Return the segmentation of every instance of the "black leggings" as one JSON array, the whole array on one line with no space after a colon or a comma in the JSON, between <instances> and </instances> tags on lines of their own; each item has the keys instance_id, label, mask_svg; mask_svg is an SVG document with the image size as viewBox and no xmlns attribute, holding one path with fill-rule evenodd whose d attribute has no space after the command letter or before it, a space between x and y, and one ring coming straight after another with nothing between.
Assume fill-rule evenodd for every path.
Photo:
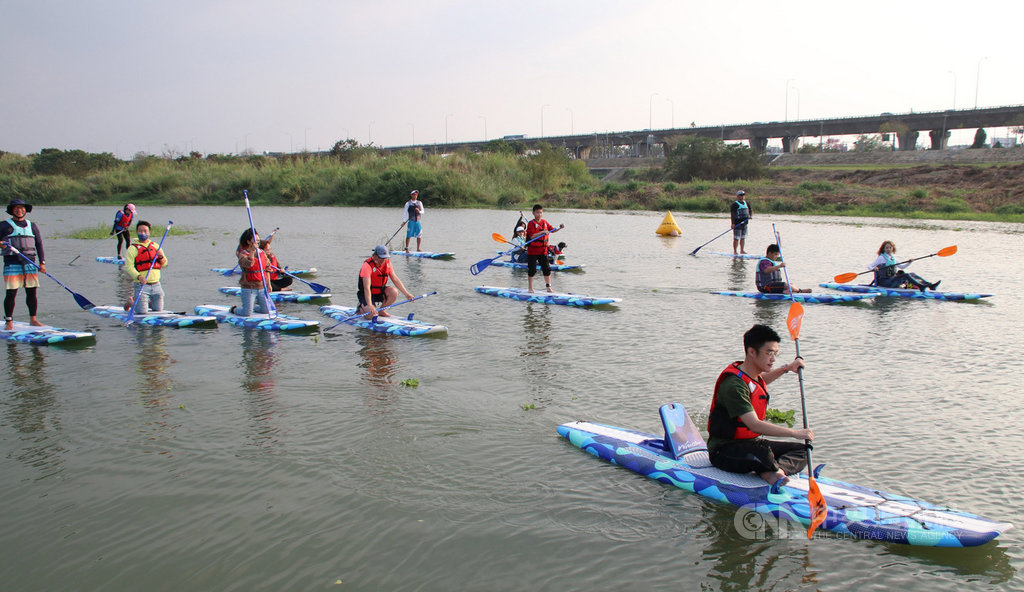
<instances>
[{"instance_id":1,"label":"black leggings","mask_svg":"<svg viewBox=\"0 0 1024 592\"><path fill-rule=\"evenodd\" d=\"M130 245L130 234L128 229L126 229L116 233L117 239L117 243L116 252L118 257L122 256L121 246L123 240L126 250Z\"/></svg>"},{"instance_id":2,"label":"black leggings","mask_svg":"<svg viewBox=\"0 0 1024 592\"><path fill-rule=\"evenodd\" d=\"M38 307L37 296L35 287L29 288L25 287L25 301L28 308L29 314L32 317L36 316ZM5 317L12 317L15 305L16 296L18 289L7 289L4 304L4 313Z\"/></svg>"},{"instance_id":3,"label":"black leggings","mask_svg":"<svg viewBox=\"0 0 1024 592\"><path fill-rule=\"evenodd\" d=\"M756 439L736 440L718 447L708 455L713 466L729 472L743 473L752 472L759 473L776 471L780 469L787 475L799 473L807 464L805 443L799 442L784 442L755 438Z\"/></svg>"}]
</instances>

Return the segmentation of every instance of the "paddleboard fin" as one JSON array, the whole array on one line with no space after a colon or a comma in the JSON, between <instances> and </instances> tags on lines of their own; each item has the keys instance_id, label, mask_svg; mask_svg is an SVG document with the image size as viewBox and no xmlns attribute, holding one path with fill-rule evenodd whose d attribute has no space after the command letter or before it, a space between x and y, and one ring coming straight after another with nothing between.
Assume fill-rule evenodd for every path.
<instances>
[{"instance_id":1,"label":"paddleboard fin","mask_svg":"<svg viewBox=\"0 0 1024 592\"><path fill-rule=\"evenodd\" d=\"M665 430L665 448L672 454L675 459L682 459L684 455L693 452L708 449L696 426L687 414L683 405L679 403L670 403L662 406L659 410Z\"/></svg>"}]
</instances>

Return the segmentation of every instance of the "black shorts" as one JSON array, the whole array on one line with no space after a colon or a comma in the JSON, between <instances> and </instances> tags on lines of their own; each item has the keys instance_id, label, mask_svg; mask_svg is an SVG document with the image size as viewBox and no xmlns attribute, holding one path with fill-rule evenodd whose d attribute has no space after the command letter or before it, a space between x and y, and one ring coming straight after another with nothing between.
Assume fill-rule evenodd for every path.
<instances>
[{"instance_id":1,"label":"black shorts","mask_svg":"<svg viewBox=\"0 0 1024 592\"><path fill-rule=\"evenodd\" d=\"M551 275L550 264L546 253L535 255L532 254L528 256L528 273L529 277L535 277L537 265L539 264L543 274L545 277Z\"/></svg>"},{"instance_id":2,"label":"black shorts","mask_svg":"<svg viewBox=\"0 0 1024 592\"><path fill-rule=\"evenodd\" d=\"M752 472L756 473L771 472L781 469L788 475L799 473L806 465L806 445L801 442L789 442L775 441L762 438L736 440L720 446L708 454L710 461L716 467L729 472L742 473Z\"/></svg>"},{"instance_id":3,"label":"black shorts","mask_svg":"<svg viewBox=\"0 0 1024 592\"><path fill-rule=\"evenodd\" d=\"M374 305L377 306L384 303L384 294L383 292L379 294L371 294L371 299ZM358 290L357 295L358 301L360 306L366 306L367 302L365 301L364 294L363 290Z\"/></svg>"}]
</instances>

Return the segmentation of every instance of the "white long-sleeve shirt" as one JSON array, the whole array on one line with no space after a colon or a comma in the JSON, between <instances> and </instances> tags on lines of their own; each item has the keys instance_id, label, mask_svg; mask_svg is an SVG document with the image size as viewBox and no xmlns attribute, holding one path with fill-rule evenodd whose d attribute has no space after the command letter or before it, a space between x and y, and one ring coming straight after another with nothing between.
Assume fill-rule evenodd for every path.
<instances>
[{"instance_id":1,"label":"white long-sleeve shirt","mask_svg":"<svg viewBox=\"0 0 1024 592\"><path fill-rule=\"evenodd\" d=\"M403 222L409 221L409 207L418 207L420 211L421 218L425 210L424 205L418 200L409 200L405 205L404 209L404 213Z\"/></svg>"}]
</instances>

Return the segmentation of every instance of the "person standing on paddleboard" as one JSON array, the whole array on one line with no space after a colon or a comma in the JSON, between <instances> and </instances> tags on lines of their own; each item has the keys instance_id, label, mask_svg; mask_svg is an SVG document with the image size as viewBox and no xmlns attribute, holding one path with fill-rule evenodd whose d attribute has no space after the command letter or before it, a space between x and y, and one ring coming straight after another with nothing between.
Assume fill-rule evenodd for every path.
<instances>
[{"instance_id":1,"label":"person standing on paddleboard","mask_svg":"<svg viewBox=\"0 0 1024 592\"><path fill-rule=\"evenodd\" d=\"M746 254L745 247L745 242L748 224L751 217L751 210L745 199L745 190L738 190L734 201L731 205L730 210L734 236L733 241L733 246L734 254Z\"/></svg>"},{"instance_id":2,"label":"person standing on paddleboard","mask_svg":"<svg viewBox=\"0 0 1024 592\"><path fill-rule=\"evenodd\" d=\"M755 284L760 293L782 294L788 292L790 288L782 278L782 268L786 266L785 262L780 262L781 252L777 244L772 244L767 247L765 256L759 260L755 273ZM800 289L793 286L792 293L810 293L812 289Z\"/></svg>"},{"instance_id":3,"label":"person standing on paddleboard","mask_svg":"<svg viewBox=\"0 0 1024 592\"><path fill-rule=\"evenodd\" d=\"M269 269L270 261L262 250L258 248L259 242L259 235L250 228L246 228L240 236L239 244L236 250L236 256L242 273L239 281L241 304L240 310L235 306L231 306L230 313L248 318L253 312L260 313L268 313L269 309L264 288L265 283L268 288L270 284Z\"/></svg>"},{"instance_id":4,"label":"person standing on paddleboard","mask_svg":"<svg viewBox=\"0 0 1024 592\"><path fill-rule=\"evenodd\" d=\"M123 241L126 250L131 244L130 229L135 213L135 206L128 202L121 211L116 212L113 226L108 236L116 234L117 238L116 253L118 259L123 259L121 246Z\"/></svg>"},{"instance_id":5,"label":"person standing on paddleboard","mask_svg":"<svg viewBox=\"0 0 1024 592\"><path fill-rule=\"evenodd\" d=\"M917 274L902 271L910 265L910 261L901 264L897 263L895 256L896 248L893 241L886 240L881 245L878 251L878 257L869 265L869 269L874 269L874 284L880 287L895 288L911 287L923 291L927 289L934 289L942 282L929 283Z\"/></svg>"},{"instance_id":6,"label":"person standing on paddleboard","mask_svg":"<svg viewBox=\"0 0 1024 592\"><path fill-rule=\"evenodd\" d=\"M409 253L409 247L410 239L416 238L417 251L421 251L421 239L422 228L420 219L424 211L423 205L419 198L419 193L417 189L410 192L410 200L405 204L404 211L404 220L407 224L407 231L405 245L405 251Z\"/></svg>"},{"instance_id":7,"label":"person standing on paddleboard","mask_svg":"<svg viewBox=\"0 0 1024 592\"><path fill-rule=\"evenodd\" d=\"M149 222L141 220L136 224L137 241L127 248L125 268L133 280L133 298L137 300L136 313L154 312L163 310L164 293L160 284L161 268L166 266L168 262L164 252L157 244L150 240L151 226ZM132 306L131 299L126 309Z\"/></svg>"},{"instance_id":8,"label":"person standing on paddleboard","mask_svg":"<svg viewBox=\"0 0 1024 592\"><path fill-rule=\"evenodd\" d=\"M540 266L544 277L547 291L553 292L551 285L551 271L548 259L548 235L556 230L550 223L543 219L543 205L537 204L533 206L532 213L534 218L527 223L526 230L528 265L528 292L534 293L533 284L538 265ZM563 223L556 229L559 230L565 227Z\"/></svg>"},{"instance_id":9,"label":"person standing on paddleboard","mask_svg":"<svg viewBox=\"0 0 1024 592\"><path fill-rule=\"evenodd\" d=\"M378 311L379 308L391 305L396 301L399 291L410 299L416 298L404 286L392 267L390 260L390 254L386 246L380 244L374 248L370 257L364 261L360 269L357 288L357 296L359 303L357 314L365 313L370 317L378 316L387 317L391 315L384 311ZM393 282L393 286L386 285L389 279Z\"/></svg>"},{"instance_id":10,"label":"person standing on paddleboard","mask_svg":"<svg viewBox=\"0 0 1024 592\"><path fill-rule=\"evenodd\" d=\"M726 471L738 473L755 472L770 485L797 473L806 466L807 460L805 440L814 440L813 430L789 428L764 421L769 401L767 386L787 372L798 372L805 364L799 356L781 368L773 368L779 352L780 335L768 326L756 324L743 335L745 360L732 363L721 373L715 385L708 422L709 438L708 442L709 458L713 466ZM765 439L760 436L794 438L802 442L783 442Z\"/></svg>"},{"instance_id":11,"label":"person standing on paddleboard","mask_svg":"<svg viewBox=\"0 0 1024 592\"><path fill-rule=\"evenodd\" d=\"M4 244L3 252L4 266L3 270L6 293L4 304L5 330L13 330L13 313L18 289L24 286L26 306L29 312L30 326L45 326L36 319L38 304L36 291L39 285L37 271L46 272L45 258L41 233L37 225L26 218L26 214L32 212L32 206L20 199L14 199L7 205L6 212L12 217L0 224L0 243ZM38 266L27 263L12 250L8 246L9 245L34 262L38 257Z\"/></svg>"}]
</instances>

